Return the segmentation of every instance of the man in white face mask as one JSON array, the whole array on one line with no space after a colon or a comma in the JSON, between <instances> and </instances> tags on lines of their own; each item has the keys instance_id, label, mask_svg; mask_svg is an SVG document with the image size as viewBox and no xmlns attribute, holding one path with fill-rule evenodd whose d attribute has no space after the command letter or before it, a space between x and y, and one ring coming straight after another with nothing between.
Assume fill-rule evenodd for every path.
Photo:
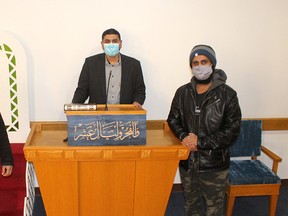
<instances>
[{"instance_id":1,"label":"man in white face mask","mask_svg":"<svg viewBox=\"0 0 288 216\"><path fill-rule=\"evenodd\" d=\"M229 146L233 144L238 135L240 130L241 112L236 92L226 84L226 74L221 69L215 69L217 62L215 52L210 46L204 45L197 45L192 50L189 57L189 64L192 70L193 77L190 82L178 88L173 99L167 121L171 129L177 138L181 140L183 145L190 149L190 155L188 159L180 162L179 167L180 175L184 190L185 202L185 216L205 215L210 216L220 216L224 214L224 200L227 181L228 183L228 170L230 162ZM203 197L205 206L201 208Z\"/></svg>"},{"instance_id":2,"label":"man in white face mask","mask_svg":"<svg viewBox=\"0 0 288 216\"><path fill-rule=\"evenodd\" d=\"M140 61L134 58L119 53L122 46L121 34L116 29L109 29L103 32L101 44L104 53L99 54L86 58L85 62L82 68L77 87L72 100L72 103L84 103L88 97L89 99L88 103L105 104L133 104L137 107L141 107L145 101L146 91Z\"/></svg>"},{"instance_id":3,"label":"man in white face mask","mask_svg":"<svg viewBox=\"0 0 288 216\"><path fill-rule=\"evenodd\" d=\"M192 68L192 73L195 78L195 81L199 84L206 84L210 83L212 77L212 73L215 68L217 62L215 53L213 49L211 47L203 45L198 45L193 48L190 54L189 60L191 68Z\"/></svg>"}]
</instances>

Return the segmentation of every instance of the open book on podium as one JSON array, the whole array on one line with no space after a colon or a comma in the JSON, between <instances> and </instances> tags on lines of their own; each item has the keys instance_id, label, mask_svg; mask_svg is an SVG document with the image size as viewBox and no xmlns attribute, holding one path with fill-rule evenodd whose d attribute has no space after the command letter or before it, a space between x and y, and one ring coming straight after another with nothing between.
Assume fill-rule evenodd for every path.
<instances>
[{"instance_id":1,"label":"open book on podium","mask_svg":"<svg viewBox=\"0 0 288 216\"><path fill-rule=\"evenodd\" d=\"M107 145L105 146L128 145L146 145L146 109L138 108L131 104L111 104L107 105L93 104L64 104L64 110L67 116L68 130L68 145L73 146L100 146Z\"/></svg>"}]
</instances>

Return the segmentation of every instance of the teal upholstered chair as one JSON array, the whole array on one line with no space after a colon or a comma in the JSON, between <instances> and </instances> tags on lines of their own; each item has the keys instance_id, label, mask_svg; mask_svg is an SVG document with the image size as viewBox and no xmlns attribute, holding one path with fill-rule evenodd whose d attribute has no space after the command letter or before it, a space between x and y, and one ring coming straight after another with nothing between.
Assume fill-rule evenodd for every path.
<instances>
[{"instance_id":1,"label":"teal upholstered chair","mask_svg":"<svg viewBox=\"0 0 288 216\"><path fill-rule=\"evenodd\" d=\"M278 164L282 159L263 146L261 146L262 136L262 121L258 120L242 120L240 134L238 138L231 148L230 150L231 156L231 162L229 172L229 182L227 192L226 215L231 216L232 214L235 198L239 196L259 196L266 195L270 196L270 216L274 216L275 215L281 181L277 174ZM261 151L273 160L273 169L268 168L265 164L258 160L256 156L260 156ZM252 158L247 160L247 157Z\"/></svg>"}]
</instances>

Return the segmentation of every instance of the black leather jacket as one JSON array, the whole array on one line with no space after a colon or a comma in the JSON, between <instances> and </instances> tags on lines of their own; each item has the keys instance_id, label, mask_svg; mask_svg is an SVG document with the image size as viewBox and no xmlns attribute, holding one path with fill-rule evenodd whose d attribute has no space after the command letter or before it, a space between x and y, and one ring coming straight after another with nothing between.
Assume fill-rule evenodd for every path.
<instances>
[{"instance_id":1,"label":"black leather jacket","mask_svg":"<svg viewBox=\"0 0 288 216\"><path fill-rule=\"evenodd\" d=\"M198 124L198 149L193 158L199 162L199 172L204 172L228 169L230 164L230 159L229 146L232 144L239 134L241 121L241 110L238 102L237 93L232 88L225 84L227 77L223 70L216 69L213 73L212 83L203 101L200 115L198 123L195 120L195 93L196 83L193 77L190 82L180 87L176 92L171 105L171 109L167 121L171 129L178 138L182 140L190 133L195 133L195 125ZM189 159L186 161L181 161L179 165L187 169L189 169Z\"/></svg>"}]
</instances>

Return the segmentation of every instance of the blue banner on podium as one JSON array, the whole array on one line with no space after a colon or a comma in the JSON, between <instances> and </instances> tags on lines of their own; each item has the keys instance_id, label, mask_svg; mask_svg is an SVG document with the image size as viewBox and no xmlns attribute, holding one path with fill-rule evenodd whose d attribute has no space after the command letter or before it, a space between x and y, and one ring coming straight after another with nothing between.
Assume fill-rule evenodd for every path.
<instances>
[{"instance_id":1,"label":"blue banner on podium","mask_svg":"<svg viewBox=\"0 0 288 216\"><path fill-rule=\"evenodd\" d=\"M120 145L142 145L146 144L146 115L107 115L101 114L103 115L71 115L67 116L68 122L68 145L73 146L87 146Z\"/></svg>"}]
</instances>

